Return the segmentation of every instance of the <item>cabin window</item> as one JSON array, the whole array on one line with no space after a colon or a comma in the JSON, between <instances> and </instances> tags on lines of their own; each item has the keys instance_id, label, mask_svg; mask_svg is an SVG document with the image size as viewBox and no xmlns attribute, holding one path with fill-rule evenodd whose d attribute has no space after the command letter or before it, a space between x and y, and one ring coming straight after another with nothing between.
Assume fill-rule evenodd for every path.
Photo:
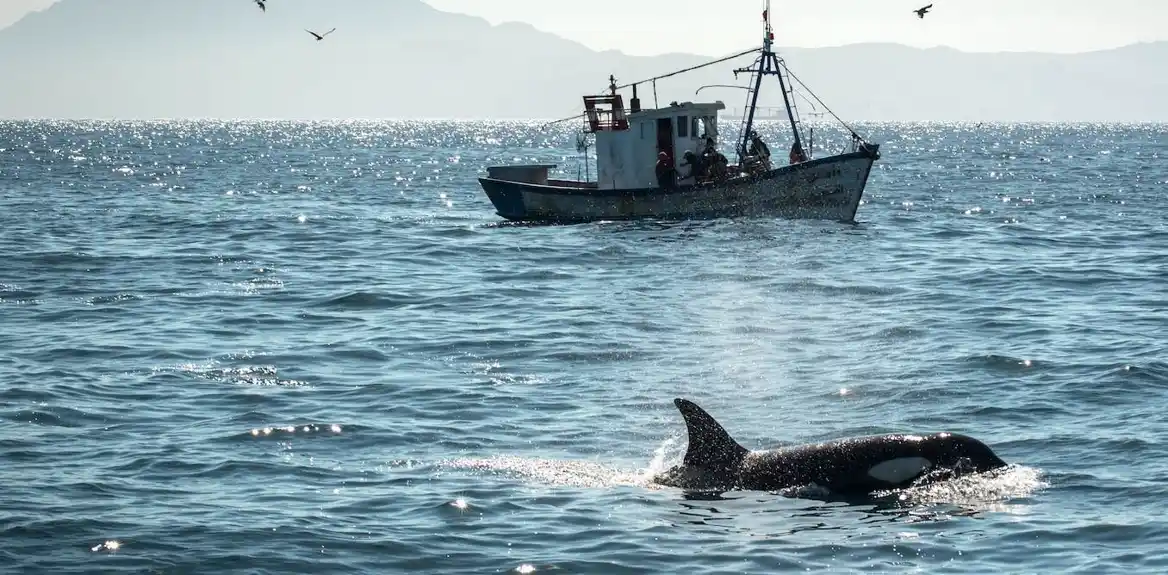
<instances>
[{"instance_id":1,"label":"cabin window","mask_svg":"<svg viewBox=\"0 0 1168 575\"><path fill-rule=\"evenodd\" d=\"M677 138L689 138L689 116L678 116L677 119Z\"/></svg>"},{"instance_id":2,"label":"cabin window","mask_svg":"<svg viewBox=\"0 0 1168 575\"><path fill-rule=\"evenodd\" d=\"M703 139L707 137L713 136L710 129L710 122L708 117L695 117L693 131L694 135Z\"/></svg>"},{"instance_id":3,"label":"cabin window","mask_svg":"<svg viewBox=\"0 0 1168 575\"><path fill-rule=\"evenodd\" d=\"M703 119L704 118L694 117L692 119L692 126L690 131L692 138L698 138L703 132L699 129Z\"/></svg>"}]
</instances>

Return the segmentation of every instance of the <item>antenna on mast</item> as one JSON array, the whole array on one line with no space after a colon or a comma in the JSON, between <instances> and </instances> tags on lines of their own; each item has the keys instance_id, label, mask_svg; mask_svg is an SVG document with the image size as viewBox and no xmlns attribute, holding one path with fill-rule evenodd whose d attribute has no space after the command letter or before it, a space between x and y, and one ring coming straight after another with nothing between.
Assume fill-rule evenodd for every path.
<instances>
[{"instance_id":1,"label":"antenna on mast","mask_svg":"<svg viewBox=\"0 0 1168 575\"><path fill-rule=\"evenodd\" d=\"M763 13L764 29L764 47L768 52L774 39L773 29L771 25L770 16L771 0L765 0L765 4Z\"/></svg>"},{"instance_id":2,"label":"antenna on mast","mask_svg":"<svg viewBox=\"0 0 1168 575\"><path fill-rule=\"evenodd\" d=\"M748 155L748 149L754 134L753 126L758 103L759 92L763 75L773 75L777 77L794 140L794 148L802 150L802 140L798 123L794 114L792 98L793 92L789 93L783 75L784 66L773 50L774 33L771 25L770 14L771 0L765 0L764 9L762 13L764 24L764 34L763 47L755 68L742 68L734 71L736 75L740 72L752 72L754 85L750 95L750 100L738 150L740 160Z\"/></svg>"}]
</instances>

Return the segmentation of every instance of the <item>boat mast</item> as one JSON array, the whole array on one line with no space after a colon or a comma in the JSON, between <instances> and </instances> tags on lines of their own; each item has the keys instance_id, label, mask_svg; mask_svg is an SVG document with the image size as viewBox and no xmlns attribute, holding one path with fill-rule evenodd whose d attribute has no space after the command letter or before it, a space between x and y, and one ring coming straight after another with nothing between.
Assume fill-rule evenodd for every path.
<instances>
[{"instance_id":1,"label":"boat mast","mask_svg":"<svg viewBox=\"0 0 1168 575\"><path fill-rule=\"evenodd\" d=\"M754 72L756 76L754 89L751 98L745 127L741 136L741 143L738 150L740 163L748 149L758 97L763 76L772 74L778 77L785 107L796 146L802 149L802 142L779 61L772 47L774 36L770 20L770 0L766 0L763 16L764 22L764 35L763 46L759 60L757 69L747 68L735 70L735 74L743 72Z\"/></svg>"},{"instance_id":2,"label":"boat mast","mask_svg":"<svg viewBox=\"0 0 1168 575\"><path fill-rule=\"evenodd\" d=\"M738 164L741 165L743 160L747 154L757 102L761 86L761 81L764 75L763 71L767 61L767 54L769 50L769 41L764 40L764 47L761 55L758 61L758 71L748 68L736 69L734 72L736 76L740 72L755 72L755 84L750 94L751 101L747 108L747 116L745 125L740 137L740 143L738 147ZM764 19L768 13L764 11Z\"/></svg>"}]
</instances>

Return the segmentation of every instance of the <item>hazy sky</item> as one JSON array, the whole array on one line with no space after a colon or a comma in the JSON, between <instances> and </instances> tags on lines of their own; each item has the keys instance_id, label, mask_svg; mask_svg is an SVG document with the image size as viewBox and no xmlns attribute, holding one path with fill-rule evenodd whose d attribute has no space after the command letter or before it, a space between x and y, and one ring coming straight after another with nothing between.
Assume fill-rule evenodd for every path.
<instances>
[{"instance_id":1,"label":"hazy sky","mask_svg":"<svg viewBox=\"0 0 1168 575\"><path fill-rule=\"evenodd\" d=\"M933 0L934 10L922 21L910 11L930 0L773 0L772 8L779 44L797 46L828 46L867 41L895 42L915 46L945 45L968 51L1032 51L1075 52L1114 47L1141 41L1168 40L1168 0ZM424 0L439 9L481 16L492 23L522 21L597 49L619 49L628 53L645 55L672 52L718 54L754 46L758 41L758 26L763 0L506 0ZM56 0L0 0L0 27L7 26L26 12L51 5Z\"/></svg>"},{"instance_id":2,"label":"hazy sky","mask_svg":"<svg viewBox=\"0 0 1168 575\"><path fill-rule=\"evenodd\" d=\"M18 19L29 11L42 9L47 6L52 4L56 0L0 0L0 27L6 27Z\"/></svg>"}]
</instances>

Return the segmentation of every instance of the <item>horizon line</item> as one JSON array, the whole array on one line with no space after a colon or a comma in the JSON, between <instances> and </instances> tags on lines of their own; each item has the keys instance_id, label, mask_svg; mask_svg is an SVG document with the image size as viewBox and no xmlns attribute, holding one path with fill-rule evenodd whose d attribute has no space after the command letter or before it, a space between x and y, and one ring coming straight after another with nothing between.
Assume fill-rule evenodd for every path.
<instances>
[{"instance_id":1,"label":"horizon line","mask_svg":"<svg viewBox=\"0 0 1168 575\"><path fill-rule=\"evenodd\" d=\"M399 122L503 122L548 123L556 119L531 117L527 118L495 117L458 118L418 117L360 117L348 118L326 117L317 118L275 117L210 117L204 116L136 118L128 117L10 117L0 116L0 122L90 122L113 123L150 122L216 122L259 123L272 122L315 123L376 123ZM949 120L862 120L850 120L850 123L867 124L970 124L1023 125L1168 125L1168 119L1160 120ZM785 118L756 118L756 122L787 123ZM802 123L832 125L836 122L806 120ZM739 115L720 115L719 118L740 119Z\"/></svg>"}]
</instances>

